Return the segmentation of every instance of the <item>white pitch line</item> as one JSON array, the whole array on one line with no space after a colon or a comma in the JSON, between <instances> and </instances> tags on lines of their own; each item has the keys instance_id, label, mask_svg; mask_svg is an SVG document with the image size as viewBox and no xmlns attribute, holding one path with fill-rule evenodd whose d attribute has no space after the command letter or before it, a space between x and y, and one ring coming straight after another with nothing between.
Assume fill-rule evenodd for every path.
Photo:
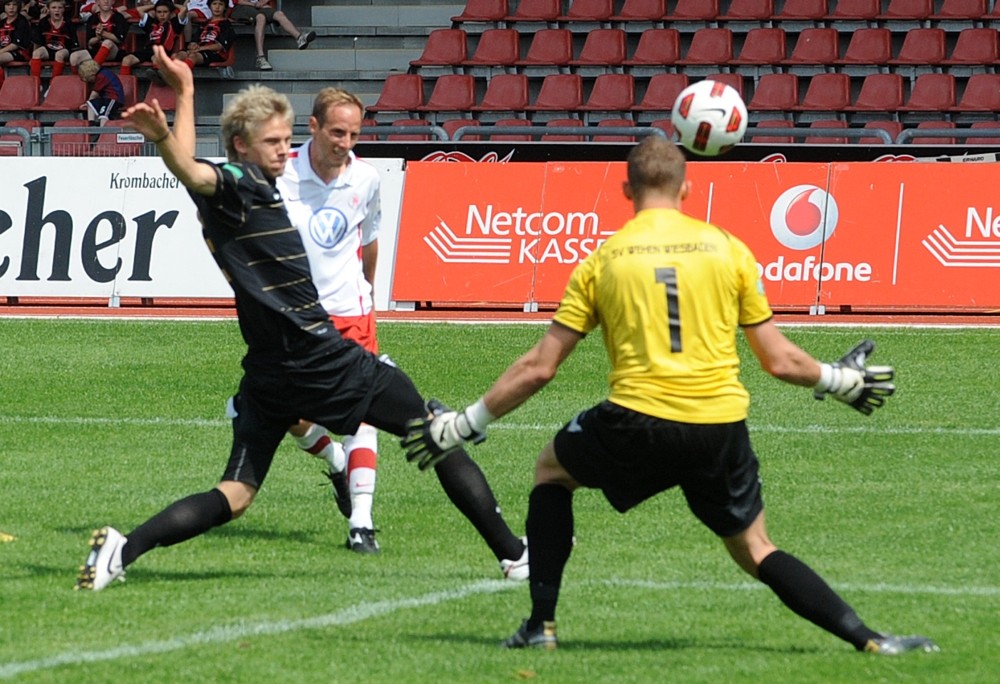
<instances>
[{"instance_id":1,"label":"white pitch line","mask_svg":"<svg viewBox=\"0 0 1000 684\"><path fill-rule=\"evenodd\" d=\"M788 426L765 424L755 424L751 422L749 428L751 432L802 434L814 433L835 434L863 434L872 433L896 435L994 436L1000 435L1000 427L967 427L901 426L889 427L880 425L847 427L814 425ZM101 417L30 416L0 415L0 425L9 424L103 425L119 425L151 427L215 427L228 426L230 421L223 419L182 419L118 417L113 418ZM564 423L534 424L504 423L492 424L490 430L508 430L528 432L540 431L553 433L562 427Z\"/></svg>"},{"instance_id":2,"label":"white pitch line","mask_svg":"<svg viewBox=\"0 0 1000 684\"><path fill-rule=\"evenodd\" d=\"M445 602L463 599L478 594L490 594L514 588L519 584L498 580L489 580L470 584L454 590L434 592L422 596L355 605L340 611L303 619L236 623L169 639L117 646L111 649L91 651L70 651L35 660L0 664L0 679L9 679L19 675L62 666L115 660L175 651L206 644L231 642L243 638L349 625L406 609L437 605Z\"/></svg>"}]
</instances>

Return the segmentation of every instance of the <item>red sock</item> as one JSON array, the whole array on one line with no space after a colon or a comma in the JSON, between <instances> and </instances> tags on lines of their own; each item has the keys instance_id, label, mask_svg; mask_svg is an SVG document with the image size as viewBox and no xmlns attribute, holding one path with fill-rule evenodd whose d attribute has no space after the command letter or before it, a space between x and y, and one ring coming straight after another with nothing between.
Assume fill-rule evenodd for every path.
<instances>
[{"instance_id":1,"label":"red sock","mask_svg":"<svg viewBox=\"0 0 1000 684\"><path fill-rule=\"evenodd\" d=\"M40 77L42 69L41 58L32 58L30 61L30 74L33 76Z\"/></svg>"},{"instance_id":2,"label":"red sock","mask_svg":"<svg viewBox=\"0 0 1000 684\"><path fill-rule=\"evenodd\" d=\"M120 75L132 75L132 66L130 65L122 64L120 68Z\"/></svg>"},{"instance_id":3,"label":"red sock","mask_svg":"<svg viewBox=\"0 0 1000 684\"><path fill-rule=\"evenodd\" d=\"M61 61L54 61L52 67L52 75L55 76L62 75L66 63Z\"/></svg>"},{"instance_id":4,"label":"red sock","mask_svg":"<svg viewBox=\"0 0 1000 684\"><path fill-rule=\"evenodd\" d=\"M110 50L106 45L102 45L95 56L94 61L101 65L107 60L110 54Z\"/></svg>"},{"instance_id":5,"label":"red sock","mask_svg":"<svg viewBox=\"0 0 1000 684\"><path fill-rule=\"evenodd\" d=\"M195 65L194 66L194 62L190 59L181 60L187 65L187 66L193 70Z\"/></svg>"}]
</instances>

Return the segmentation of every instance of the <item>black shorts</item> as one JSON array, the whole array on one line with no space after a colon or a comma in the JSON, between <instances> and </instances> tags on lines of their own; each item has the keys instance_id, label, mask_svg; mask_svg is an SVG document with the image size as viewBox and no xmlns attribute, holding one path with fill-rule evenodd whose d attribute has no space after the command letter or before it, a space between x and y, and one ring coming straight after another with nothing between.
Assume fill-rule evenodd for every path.
<instances>
[{"instance_id":1,"label":"black shorts","mask_svg":"<svg viewBox=\"0 0 1000 684\"><path fill-rule=\"evenodd\" d=\"M615 509L622 513L661 492L679 485L694 515L718 536L732 536L746 529L763 509L758 459L752 449L745 421L723 424L694 424L658 419L606 401L581 413L559 431L553 442L559 463L582 485L601 490Z\"/></svg>"},{"instance_id":2,"label":"black shorts","mask_svg":"<svg viewBox=\"0 0 1000 684\"><path fill-rule=\"evenodd\" d=\"M358 347L352 358L353 367L345 367L342 361L327 365L321 359L313 364L277 374L248 368L241 382L239 392L232 400L233 446L222 480L236 480L259 489L271 465L275 451L289 428L303 418L320 425L336 434L353 435L362 421L399 436L405 435L406 421L426 415L425 402L407 375L393 365L382 362Z\"/></svg>"}]
</instances>

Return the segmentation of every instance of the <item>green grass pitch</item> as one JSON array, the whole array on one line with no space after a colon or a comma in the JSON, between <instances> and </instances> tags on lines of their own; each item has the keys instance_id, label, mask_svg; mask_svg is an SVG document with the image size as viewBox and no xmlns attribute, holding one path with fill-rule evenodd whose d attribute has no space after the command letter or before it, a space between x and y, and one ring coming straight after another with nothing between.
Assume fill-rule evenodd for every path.
<instances>
[{"instance_id":1,"label":"green grass pitch","mask_svg":"<svg viewBox=\"0 0 1000 684\"><path fill-rule=\"evenodd\" d=\"M872 362L896 365L899 390L886 408L869 417L764 376L742 345L744 381L753 394L750 427L761 462L770 531L777 545L809 562L877 629L932 636L943 649L939 655L911 654L896 659L868 657L797 617L729 561L720 543L691 516L678 492L670 492L620 517L592 490L576 494L576 547L567 569L558 618L560 647L555 653L506 651L497 647L529 611L527 586L505 584L487 547L443 495L435 478L407 463L394 439L383 435L374 515L384 553L362 558L343 549L347 523L337 513L319 464L285 441L262 492L246 517L182 545L151 551L128 570L128 581L96 594L71 590L92 528L109 523L125 532L180 496L214 487L226 460L230 435L223 414L225 400L237 387L243 346L235 322L153 322L2 319L0 327L0 531L14 537L0 546L0 681L97 683L116 682L541 682L987 682L1000 673L1000 536L1000 418L1000 329L788 327L786 333L821 359L834 359L865 335L879 344ZM522 532L535 454L565 420L604 396L608 366L597 334L584 341L549 388L491 428L488 440L470 452L483 467L515 531ZM380 343L426 394L458 406L471 401L544 330L541 325L381 324Z\"/></svg>"}]
</instances>

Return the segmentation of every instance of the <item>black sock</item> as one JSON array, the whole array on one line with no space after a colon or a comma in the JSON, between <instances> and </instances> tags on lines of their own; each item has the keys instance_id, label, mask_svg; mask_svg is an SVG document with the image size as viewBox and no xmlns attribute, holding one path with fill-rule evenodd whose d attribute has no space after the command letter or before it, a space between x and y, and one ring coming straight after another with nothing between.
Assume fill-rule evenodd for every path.
<instances>
[{"instance_id":1,"label":"black sock","mask_svg":"<svg viewBox=\"0 0 1000 684\"><path fill-rule=\"evenodd\" d=\"M214 488L207 492L191 495L175 502L126 535L128 540L122 551L122 565L127 566L144 553L158 546L168 546L179 543L199 535L215 527L229 522L232 518L232 513L227 499L221 491Z\"/></svg>"},{"instance_id":2,"label":"black sock","mask_svg":"<svg viewBox=\"0 0 1000 684\"><path fill-rule=\"evenodd\" d=\"M859 650L863 649L868 640L878 637L878 633L868 628L849 605L814 571L795 557L779 550L767 556L761 563L758 569L759 580L769 586L785 605L797 614L851 644Z\"/></svg>"},{"instance_id":3,"label":"black sock","mask_svg":"<svg viewBox=\"0 0 1000 684\"><path fill-rule=\"evenodd\" d=\"M435 471L444 490L452 502L467 518L474 526L493 552L498 560L509 559L516 560L522 556L524 549L523 543L511 530L502 516L499 505L481 469L464 450L453 453L435 466Z\"/></svg>"},{"instance_id":4,"label":"black sock","mask_svg":"<svg viewBox=\"0 0 1000 684\"><path fill-rule=\"evenodd\" d=\"M532 601L532 612L527 626L534 630L541 622L554 620L563 571L571 553L574 522L572 503L572 492L559 485L543 484L535 486L530 495L526 525L529 547L530 573L530 593Z\"/></svg>"}]
</instances>

